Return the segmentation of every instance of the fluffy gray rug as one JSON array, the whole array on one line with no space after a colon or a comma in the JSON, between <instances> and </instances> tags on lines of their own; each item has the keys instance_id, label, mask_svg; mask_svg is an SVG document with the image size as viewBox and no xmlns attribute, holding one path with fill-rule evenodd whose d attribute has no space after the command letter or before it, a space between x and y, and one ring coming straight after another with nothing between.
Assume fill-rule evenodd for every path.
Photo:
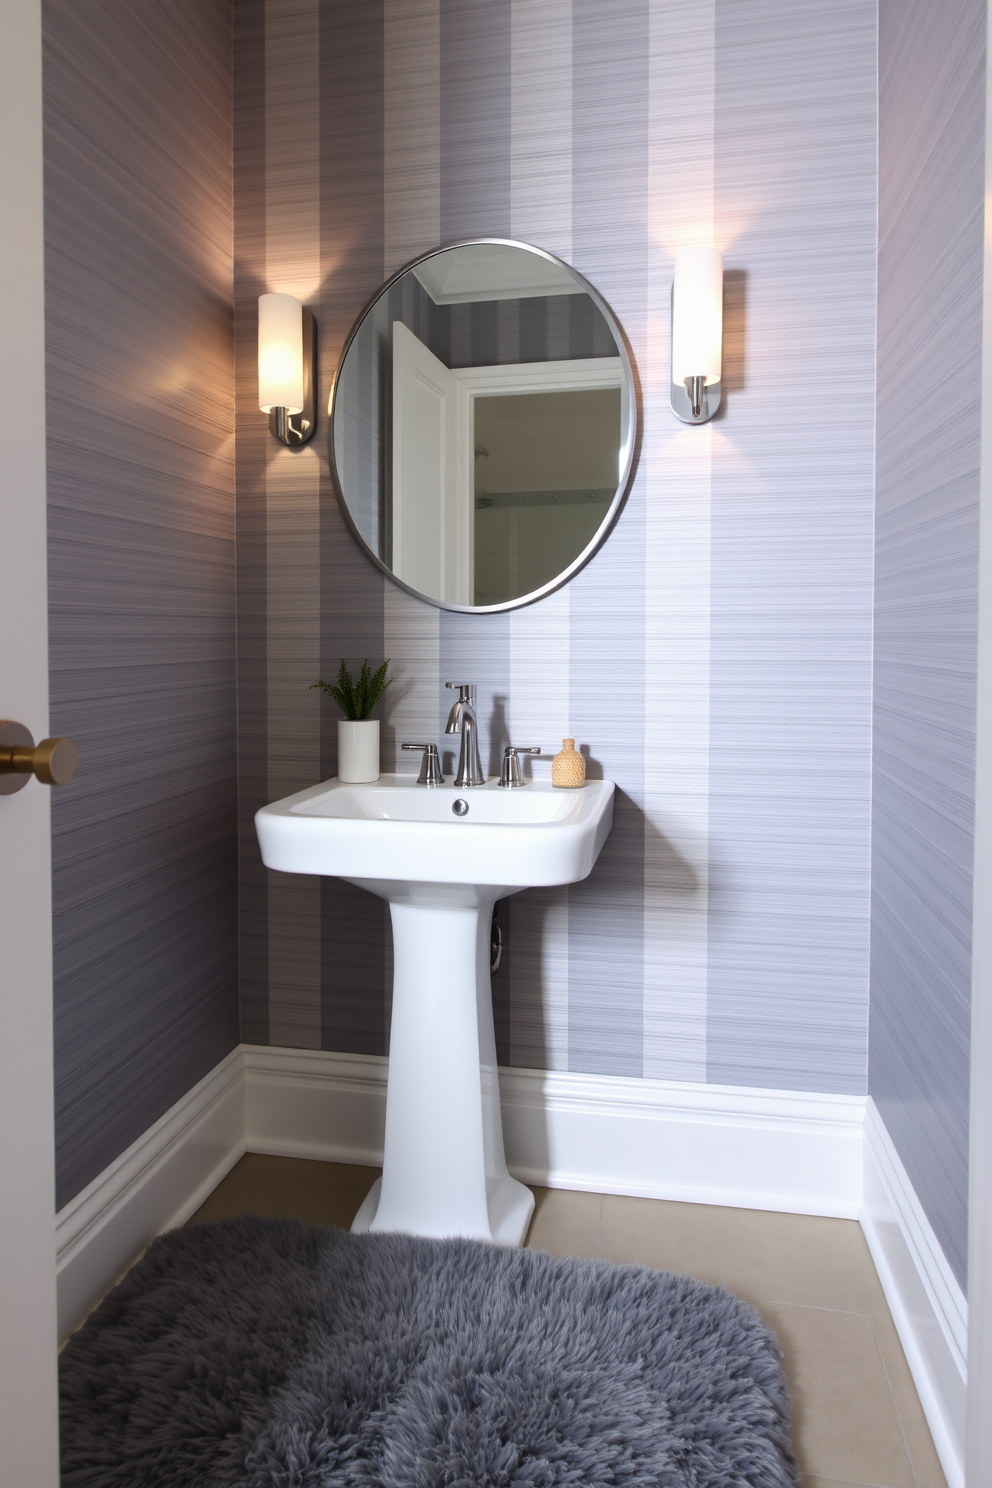
<instances>
[{"instance_id":1,"label":"fluffy gray rug","mask_svg":"<svg viewBox=\"0 0 992 1488\"><path fill-rule=\"evenodd\" d=\"M751 1309L733 1296L683 1276L460 1241L431 1241L402 1236L358 1236L292 1221L251 1218L181 1229L161 1237L70 1342L62 1356L62 1488L314 1488L478 1488L592 1488L793 1488L798 1478L789 1443L788 1401L776 1342Z\"/></svg>"}]
</instances>

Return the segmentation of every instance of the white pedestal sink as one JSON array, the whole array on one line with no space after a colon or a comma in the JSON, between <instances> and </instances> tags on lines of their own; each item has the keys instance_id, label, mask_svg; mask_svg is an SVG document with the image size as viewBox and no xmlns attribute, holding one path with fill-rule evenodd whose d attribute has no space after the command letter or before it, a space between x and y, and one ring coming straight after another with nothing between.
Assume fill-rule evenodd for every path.
<instances>
[{"instance_id":1,"label":"white pedestal sink","mask_svg":"<svg viewBox=\"0 0 992 1488\"><path fill-rule=\"evenodd\" d=\"M592 780L582 790L564 792L538 781L521 789L422 787L410 776L384 776L372 785L348 785L332 779L261 809L255 819L263 860L270 869L343 878L389 901L394 943L394 979L382 1179L371 1189L352 1227L356 1231L402 1231L428 1236L468 1236L517 1246L523 1242L534 1206L531 1192L508 1174L504 1160L489 971L490 923L494 901L527 887L575 882L589 875L612 825L614 785ZM468 806L466 814L455 814L456 801Z\"/></svg>"}]
</instances>

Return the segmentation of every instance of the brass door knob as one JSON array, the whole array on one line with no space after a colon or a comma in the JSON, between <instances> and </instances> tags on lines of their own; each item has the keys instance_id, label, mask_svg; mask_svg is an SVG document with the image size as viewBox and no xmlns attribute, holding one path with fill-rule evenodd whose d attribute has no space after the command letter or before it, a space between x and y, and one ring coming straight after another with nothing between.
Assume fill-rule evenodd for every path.
<instances>
[{"instance_id":1,"label":"brass door knob","mask_svg":"<svg viewBox=\"0 0 992 1488\"><path fill-rule=\"evenodd\" d=\"M24 787L32 773L40 782L51 785L64 785L74 777L78 763L77 750L72 740L67 738L47 738L35 746L31 733L22 725L14 721L0 719L0 794L11 794Z\"/></svg>"}]
</instances>

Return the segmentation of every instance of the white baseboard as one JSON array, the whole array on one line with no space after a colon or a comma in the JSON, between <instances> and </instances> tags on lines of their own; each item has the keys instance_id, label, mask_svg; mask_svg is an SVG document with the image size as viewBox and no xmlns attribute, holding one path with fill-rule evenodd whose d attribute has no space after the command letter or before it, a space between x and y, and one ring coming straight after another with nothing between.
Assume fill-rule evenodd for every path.
<instances>
[{"instance_id":1,"label":"white baseboard","mask_svg":"<svg viewBox=\"0 0 992 1488\"><path fill-rule=\"evenodd\" d=\"M253 1045L244 1045L245 1079L245 1127L247 1151L378 1166L382 1159L387 1058Z\"/></svg>"},{"instance_id":2,"label":"white baseboard","mask_svg":"<svg viewBox=\"0 0 992 1488\"><path fill-rule=\"evenodd\" d=\"M861 1206L863 1098L517 1069L500 1070L504 1138L508 1167L522 1181L558 1187L857 1219ZM248 1150L374 1165L381 1163L387 1060L381 1058L246 1045L246 1133Z\"/></svg>"},{"instance_id":3,"label":"white baseboard","mask_svg":"<svg viewBox=\"0 0 992 1488\"><path fill-rule=\"evenodd\" d=\"M860 1220L950 1488L964 1488L964 1458L967 1368L967 1302L951 1270L873 1100L869 1099L865 1117L864 1144L864 1206Z\"/></svg>"},{"instance_id":4,"label":"white baseboard","mask_svg":"<svg viewBox=\"0 0 992 1488\"><path fill-rule=\"evenodd\" d=\"M863 1098L545 1071L505 1069L500 1074L505 1142L509 1167L521 1179L550 1186L682 1201L854 1218L860 1203Z\"/></svg>"},{"instance_id":5,"label":"white baseboard","mask_svg":"<svg viewBox=\"0 0 992 1488\"><path fill-rule=\"evenodd\" d=\"M241 1047L235 1049L58 1213L56 1223L59 1339L65 1338L156 1235L185 1222L245 1151L244 1056Z\"/></svg>"},{"instance_id":6,"label":"white baseboard","mask_svg":"<svg viewBox=\"0 0 992 1488\"><path fill-rule=\"evenodd\" d=\"M505 1068L499 1072L507 1163L521 1180L553 1187L860 1219L951 1488L962 1488L968 1308L873 1102L851 1097ZM382 1157L387 1061L383 1058L242 1044L224 1060L57 1215L60 1337L71 1331L155 1235L185 1221L245 1151L377 1165Z\"/></svg>"},{"instance_id":7,"label":"white baseboard","mask_svg":"<svg viewBox=\"0 0 992 1488\"><path fill-rule=\"evenodd\" d=\"M733 1206L856 1218L861 1207L863 1099L850 1097L505 1068L499 1073L508 1166L522 1180L558 1187ZM63 1334L74 1326L154 1235L185 1220L244 1151L376 1165L381 1162L387 1062L384 1058L241 1045L58 1215L60 1320Z\"/></svg>"}]
</instances>

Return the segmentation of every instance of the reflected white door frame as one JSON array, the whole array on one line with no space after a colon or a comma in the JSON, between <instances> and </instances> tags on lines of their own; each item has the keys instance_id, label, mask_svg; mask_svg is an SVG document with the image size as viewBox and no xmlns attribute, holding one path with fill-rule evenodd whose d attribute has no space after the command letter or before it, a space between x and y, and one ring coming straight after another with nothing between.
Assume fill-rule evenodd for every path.
<instances>
[{"instance_id":1,"label":"reflected white door frame","mask_svg":"<svg viewBox=\"0 0 992 1488\"><path fill-rule=\"evenodd\" d=\"M620 430L627 429L626 384L620 357L592 358L449 369L401 320L392 322L392 387L391 538L388 562L395 576L414 590L452 604L474 604L474 519L475 459L474 408L475 398L619 388L621 393Z\"/></svg>"},{"instance_id":2,"label":"reflected white door frame","mask_svg":"<svg viewBox=\"0 0 992 1488\"><path fill-rule=\"evenodd\" d=\"M472 542L471 515L463 470L468 431L463 425L455 374L427 348L403 322L393 322L392 544L393 573L413 589L454 604L472 604Z\"/></svg>"}]
</instances>

